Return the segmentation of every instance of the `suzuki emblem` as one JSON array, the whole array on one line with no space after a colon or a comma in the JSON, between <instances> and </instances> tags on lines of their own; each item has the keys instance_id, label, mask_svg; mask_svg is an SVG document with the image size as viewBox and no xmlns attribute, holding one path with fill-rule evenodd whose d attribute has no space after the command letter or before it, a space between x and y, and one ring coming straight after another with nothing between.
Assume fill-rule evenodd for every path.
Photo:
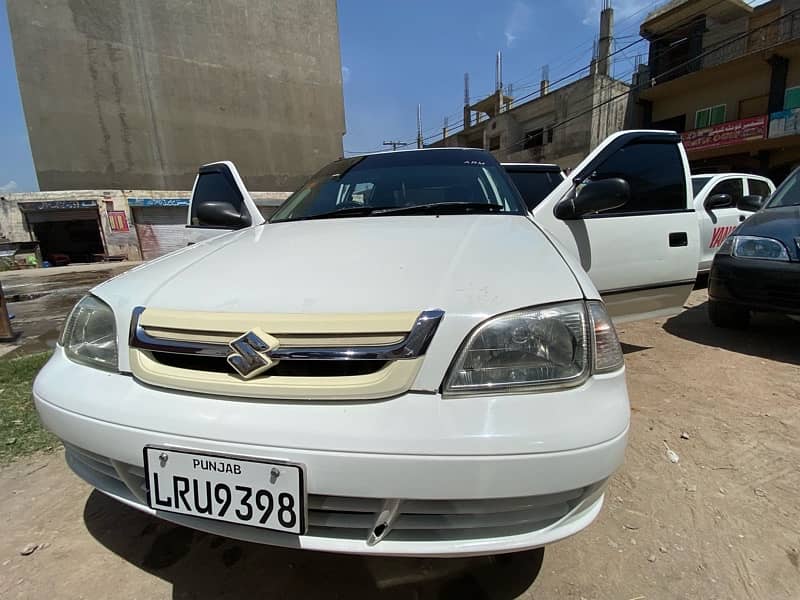
<instances>
[{"instance_id":1,"label":"suzuki emblem","mask_svg":"<svg viewBox=\"0 0 800 600\"><path fill-rule=\"evenodd\" d=\"M227 356L227 362L232 367L245 379L250 379L275 366L280 361L270 358L270 352L278 348L280 342L275 338L256 328L228 343L233 353Z\"/></svg>"}]
</instances>

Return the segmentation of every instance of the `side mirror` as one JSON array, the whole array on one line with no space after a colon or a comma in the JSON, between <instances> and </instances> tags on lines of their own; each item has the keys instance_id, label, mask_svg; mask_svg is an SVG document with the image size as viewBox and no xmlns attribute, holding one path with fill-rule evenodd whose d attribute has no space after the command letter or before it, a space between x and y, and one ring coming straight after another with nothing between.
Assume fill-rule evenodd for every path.
<instances>
[{"instance_id":1,"label":"side mirror","mask_svg":"<svg viewBox=\"0 0 800 600\"><path fill-rule=\"evenodd\" d=\"M707 210L723 208L733 207L734 203L731 195L724 193L710 195L704 202L704 206Z\"/></svg>"},{"instance_id":2,"label":"side mirror","mask_svg":"<svg viewBox=\"0 0 800 600\"><path fill-rule=\"evenodd\" d=\"M197 217L201 224L206 226L235 229L240 229L250 226L251 222L248 215L242 215L231 203L222 201L207 201L200 204L197 208Z\"/></svg>"},{"instance_id":3,"label":"side mirror","mask_svg":"<svg viewBox=\"0 0 800 600\"><path fill-rule=\"evenodd\" d=\"M740 210L750 212L755 212L761 209L764 201L764 197L759 195L747 195L742 198L737 204L737 208Z\"/></svg>"},{"instance_id":4,"label":"side mirror","mask_svg":"<svg viewBox=\"0 0 800 600\"><path fill-rule=\"evenodd\" d=\"M630 198L630 187L627 181L621 178L611 178L587 182L573 198L565 200L556 206L555 213L556 217L563 220L576 219L588 214L597 213L618 208L625 205Z\"/></svg>"}]
</instances>

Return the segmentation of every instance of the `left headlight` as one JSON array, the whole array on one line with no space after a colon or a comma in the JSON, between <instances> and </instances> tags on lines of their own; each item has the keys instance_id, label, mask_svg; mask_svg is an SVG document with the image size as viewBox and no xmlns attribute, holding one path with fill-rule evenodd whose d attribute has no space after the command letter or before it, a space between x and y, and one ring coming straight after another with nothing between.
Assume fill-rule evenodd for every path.
<instances>
[{"instance_id":1,"label":"left headlight","mask_svg":"<svg viewBox=\"0 0 800 600\"><path fill-rule=\"evenodd\" d=\"M521 393L554 387L567 387L582 384L592 371L599 373L617 370L623 366L622 352L614 330L602 303L577 301L517 311L490 319L476 328L463 344L450 369L443 388L444 395L460 395Z\"/></svg>"},{"instance_id":2,"label":"left headlight","mask_svg":"<svg viewBox=\"0 0 800 600\"><path fill-rule=\"evenodd\" d=\"M96 297L87 295L76 304L66 321L60 342L69 358L78 363L106 370L116 371L118 367L118 360L115 318L112 309Z\"/></svg>"},{"instance_id":3,"label":"left headlight","mask_svg":"<svg viewBox=\"0 0 800 600\"><path fill-rule=\"evenodd\" d=\"M729 255L739 258L749 258L780 261L789 261L788 251L784 245L780 241L770 238L751 236L729 236L720 247L716 254Z\"/></svg>"}]
</instances>

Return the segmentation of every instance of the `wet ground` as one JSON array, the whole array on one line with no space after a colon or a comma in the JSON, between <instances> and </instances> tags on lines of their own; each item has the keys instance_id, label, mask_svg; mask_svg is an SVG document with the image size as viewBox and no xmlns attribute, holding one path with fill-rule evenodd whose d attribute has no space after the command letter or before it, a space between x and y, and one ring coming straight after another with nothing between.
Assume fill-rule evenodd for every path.
<instances>
[{"instance_id":1,"label":"wet ground","mask_svg":"<svg viewBox=\"0 0 800 600\"><path fill-rule=\"evenodd\" d=\"M541 550L500 557L436 560L369 558L275 548L205 534L157 520L95 492L69 471L60 452L20 460L0 472L0 598L75 598L240 599L272 598L369 599L604 599L629 600L682 599L799 599L800 593L800 419L797 403L800 396L800 323L780 317L759 315L747 331L719 330L707 321L705 291L697 290L690 299L686 310L673 318L632 323L619 328L625 350L632 414L630 441L624 466L612 479L603 510L595 524L574 537ZM3 286L21 299L10 305L20 316L17 325L36 339L25 344L47 346L70 305L104 273L49 276L50 281L3 280ZM678 455L678 463L669 460L668 448ZM30 545L38 545L32 554L20 554ZM48 293L36 299L23 299L42 292Z\"/></svg>"},{"instance_id":2,"label":"wet ground","mask_svg":"<svg viewBox=\"0 0 800 600\"><path fill-rule=\"evenodd\" d=\"M13 330L22 334L16 344L0 344L0 356L17 356L52 349L57 341L63 323L70 309L88 290L106 279L129 269L139 263L103 263L94 265L81 265L48 269L13 271L0 273L0 280L9 311L13 316L11 323Z\"/></svg>"}]
</instances>

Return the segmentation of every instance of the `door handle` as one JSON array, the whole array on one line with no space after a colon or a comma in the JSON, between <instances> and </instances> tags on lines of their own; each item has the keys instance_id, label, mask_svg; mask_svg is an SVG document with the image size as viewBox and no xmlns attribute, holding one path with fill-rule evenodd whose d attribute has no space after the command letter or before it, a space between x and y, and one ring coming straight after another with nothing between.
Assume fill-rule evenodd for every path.
<instances>
[{"instance_id":1,"label":"door handle","mask_svg":"<svg viewBox=\"0 0 800 600\"><path fill-rule=\"evenodd\" d=\"M688 246L688 234L685 232L671 232L669 235L669 247L684 247Z\"/></svg>"}]
</instances>

